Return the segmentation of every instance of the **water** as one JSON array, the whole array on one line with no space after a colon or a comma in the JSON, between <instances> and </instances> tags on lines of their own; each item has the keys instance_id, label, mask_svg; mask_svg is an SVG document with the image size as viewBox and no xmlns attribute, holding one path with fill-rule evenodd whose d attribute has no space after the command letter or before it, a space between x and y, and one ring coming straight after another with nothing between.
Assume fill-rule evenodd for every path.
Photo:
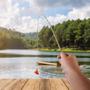
<instances>
[{"instance_id":1,"label":"water","mask_svg":"<svg viewBox=\"0 0 90 90\"><path fill-rule=\"evenodd\" d=\"M5 50L0 50L0 53L4 53L17 54L24 55L22 54L27 55L35 55L39 54L44 55L58 55L60 53L58 52L50 52L44 51L46 52L42 51L35 50L31 50L27 49L29 50L23 49L18 50L20 49L7 49ZM83 53L77 53L73 52L73 54L83 56L83 55L86 56L90 56L90 53L85 53L87 52Z\"/></svg>"},{"instance_id":2,"label":"water","mask_svg":"<svg viewBox=\"0 0 90 90\"><path fill-rule=\"evenodd\" d=\"M54 57L41 57L43 58L39 57L10 57L2 58L1 56L0 61L0 78L25 78L25 79L28 78L60 78L64 76L65 75L61 72L61 68L60 67L52 66L38 66L37 63L39 61L58 61L58 59ZM0 50L0 53L15 54L30 55L57 55L60 53L58 52L48 52L33 50ZM85 65L81 66L82 69L83 67L82 72L89 77L90 76L89 72L90 74L90 65ZM90 56L90 53L74 53L75 55L79 55ZM78 60L85 61L83 62L88 61L90 60L90 58L78 58ZM38 75L37 75L34 73L37 68L38 68L40 74Z\"/></svg>"}]
</instances>

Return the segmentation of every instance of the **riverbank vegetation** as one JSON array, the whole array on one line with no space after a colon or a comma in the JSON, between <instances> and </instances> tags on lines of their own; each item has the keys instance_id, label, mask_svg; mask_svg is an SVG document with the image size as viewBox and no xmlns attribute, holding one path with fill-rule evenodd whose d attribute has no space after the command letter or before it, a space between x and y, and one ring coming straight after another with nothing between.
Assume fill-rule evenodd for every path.
<instances>
[{"instance_id":1,"label":"riverbank vegetation","mask_svg":"<svg viewBox=\"0 0 90 90\"><path fill-rule=\"evenodd\" d=\"M90 49L90 19L81 20L77 19L79 20L74 20L76 21L72 20L71 21L69 20L67 21L62 23L62 24L60 23L54 26L51 27L54 29L54 32L56 35L60 45L61 45L61 48L72 48L76 50L86 50ZM56 48L57 50L57 44L53 35L52 32L48 26L47 27L43 27L39 34L40 45L41 47L52 48Z\"/></svg>"},{"instance_id":2,"label":"riverbank vegetation","mask_svg":"<svg viewBox=\"0 0 90 90\"><path fill-rule=\"evenodd\" d=\"M38 47L40 49L38 50L54 51L59 51L58 46L57 48L57 44L51 30L50 31L50 27L46 26L44 26L40 31L38 34L38 38L37 37L37 33L28 33L26 34L18 32L14 30L4 28L0 27L0 49L34 49ZM71 52L76 51L74 52L79 51L81 52L84 51L90 52L90 19L86 19L82 20L78 19L79 20L69 20L62 23L58 23L58 24L52 26L53 29L56 36L63 51L69 51ZM37 39L38 39L38 43L37 44Z\"/></svg>"}]
</instances>

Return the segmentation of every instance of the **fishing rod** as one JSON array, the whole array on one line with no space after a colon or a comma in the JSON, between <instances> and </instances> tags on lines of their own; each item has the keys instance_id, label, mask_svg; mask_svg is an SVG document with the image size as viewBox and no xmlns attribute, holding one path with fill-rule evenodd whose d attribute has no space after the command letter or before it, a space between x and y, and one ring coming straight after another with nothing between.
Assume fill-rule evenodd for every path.
<instances>
[{"instance_id":1,"label":"fishing rod","mask_svg":"<svg viewBox=\"0 0 90 90\"><path fill-rule=\"evenodd\" d=\"M39 24L39 20L37 20L37 50L38 48L39 43L38 40L39 40L38 33Z\"/></svg>"},{"instance_id":2,"label":"fishing rod","mask_svg":"<svg viewBox=\"0 0 90 90\"><path fill-rule=\"evenodd\" d=\"M47 21L49 26L50 26L52 32L57 44L60 51L63 52L58 40L55 34L54 29L53 29L51 24L47 18L46 16L43 16L46 20ZM66 56L69 56L67 55L69 54L65 53ZM57 57L60 58L62 57Z\"/></svg>"},{"instance_id":3,"label":"fishing rod","mask_svg":"<svg viewBox=\"0 0 90 90\"><path fill-rule=\"evenodd\" d=\"M49 21L46 16L43 16L48 23L48 24L50 27L54 37L56 41L57 45L60 51L61 50L62 52L62 49L56 36L53 28L52 27L51 23Z\"/></svg>"}]
</instances>

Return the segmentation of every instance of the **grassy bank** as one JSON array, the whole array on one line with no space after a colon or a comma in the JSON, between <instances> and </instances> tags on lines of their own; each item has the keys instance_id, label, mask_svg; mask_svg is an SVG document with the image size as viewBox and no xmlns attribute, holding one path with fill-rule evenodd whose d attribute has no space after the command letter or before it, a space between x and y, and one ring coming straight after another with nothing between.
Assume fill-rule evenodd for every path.
<instances>
[{"instance_id":1,"label":"grassy bank","mask_svg":"<svg viewBox=\"0 0 90 90\"><path fill-rule=\"evenodd\" d=\"M83 53L87 52L90 52L90 50L79 50L71 48L62 48L63 53L64 52L85 52ZM54 52L54 51L58 52L62 51L59 49L52 49L44 48L40 48L37 50L43 51Z\"/></svg>"}]
</instances>

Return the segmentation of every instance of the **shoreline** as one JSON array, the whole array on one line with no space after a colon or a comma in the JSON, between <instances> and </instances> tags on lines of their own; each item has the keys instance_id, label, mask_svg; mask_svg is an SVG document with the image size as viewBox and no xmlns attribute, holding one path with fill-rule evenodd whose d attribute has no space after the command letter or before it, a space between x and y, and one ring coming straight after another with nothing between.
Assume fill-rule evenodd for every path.
<instances>
[{"instance_id":1,"label":"shoreline","mask_svg":"<svg viewBox=\"0 0 90 90\"><path fill-rule=\"evenodd\" d=\"M61 50L64 52L73 52L84 53L87 52L85 53L90 53L90 50L78 50L69 48L65 48ZM44 48L36 48L31 50L36 50L49 52L60 52L62 51L58 49L54 49Z\"/></svg>"},{"instance_id":2,"label":"shoreline","mask_svg":"<svg viewBox=\"0 0 90 90\"><path fill-rule=\"evenodd\" d=\"M90 50L82 50L78 49L77 51L77 49L69 48L62 48L62 50L56 49L52 48L54 49L44 48L33 48L23 49L25 48L21 49L17 48L18 49L12 49L6 48L8 49L0 49L1 50L36 50L48 52L62 52L60 51L65 52L72 52L70 53L74 52L81 53L86 53L84 52L89 53L90 53Z\"/></svg>"}]
</instances>

